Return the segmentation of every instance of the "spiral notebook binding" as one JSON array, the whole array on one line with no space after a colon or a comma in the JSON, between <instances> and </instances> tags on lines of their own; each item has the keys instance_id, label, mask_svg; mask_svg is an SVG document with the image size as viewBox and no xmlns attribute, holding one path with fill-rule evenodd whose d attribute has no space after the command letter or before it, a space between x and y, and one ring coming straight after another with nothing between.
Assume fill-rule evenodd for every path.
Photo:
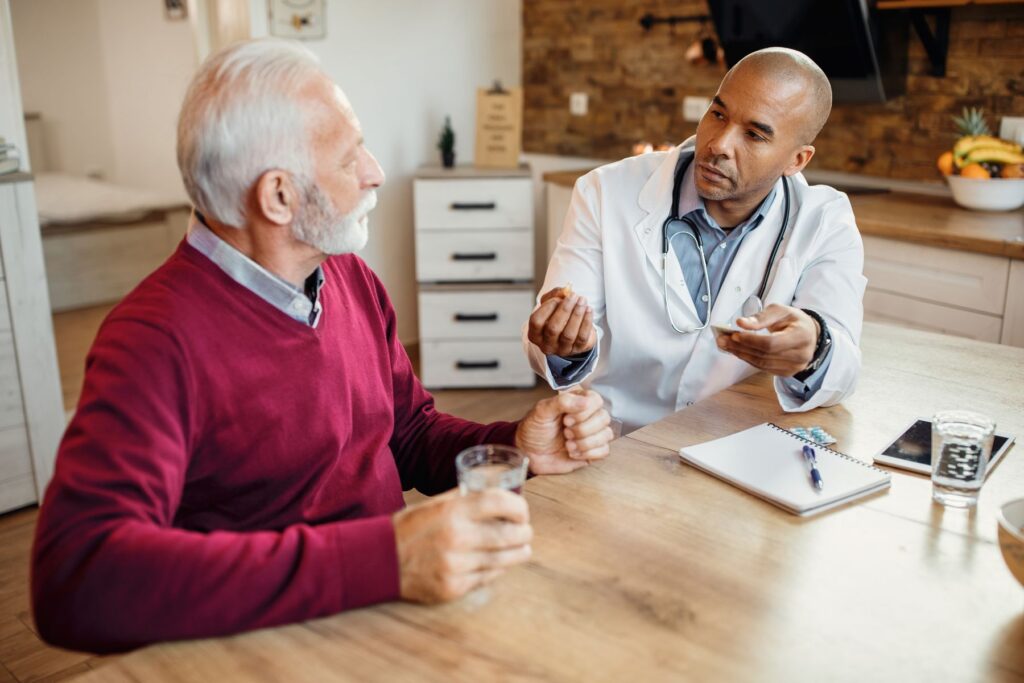
<instances>
[{"instance_id":1,"label":"spiral notebook binding","mask_svg":"<svg viewBox=\"0 0 1024 683\"><path fill-rule=\"evenodd\" d=\"M797 434L774 423L768 423L769 426L790 436L797 440L808 444L819 450L826 451L846 460L862 466L880 473L887 474L883 471L862 461L806 438L802 437Z\"/></svg>"}]
</instances>

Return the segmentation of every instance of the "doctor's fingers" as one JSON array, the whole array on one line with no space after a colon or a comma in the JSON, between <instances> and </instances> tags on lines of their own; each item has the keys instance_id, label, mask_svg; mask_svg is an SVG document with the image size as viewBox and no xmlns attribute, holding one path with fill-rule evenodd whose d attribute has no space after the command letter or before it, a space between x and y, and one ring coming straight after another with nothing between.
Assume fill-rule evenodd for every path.
<instances>
[{"instance_id":1,"label":"doctor's fingers","mask_svg":"<svg viewBox=\"0 0 1024 683\"><path fill-rule=\"evenodd\" d=\"M553 348L557 348L562 333L571 318L574 314L580 297L576 294L571 297L561 301L544 323L541 333L541 337L545 345Z\"/></svg>"},{"instance_id":2,"label":"doctor's fingers","mask_svg":"<svg viewBox=\"0 0 1024 683\"><path fill-rule=\"evenodd\" d=\"M585 300L581 297L561 333L558 340L559 349L565 351L565 355L573 355L578 341L580 332L583 326L588 311Z\"/></svg>"},{"instance_id":3,"label":"doctor's fingers","mask_svg":"<svg viewBox=\"0 0 1024 683\"><path fill-rule=\"evenodd\" d=\"M788 329L770 334L734 333L727 339L729 348L734 346L757 352L769 354L778 354L797 349L801 349L809 344L816 342L798 329Z\"/></svg>"},{"instance_id":4,"label":"doctor's fingers","mask_svg":"<svg viewBox=\"0 0 1024 683\"><path fill-rule=\"evenodd\" d=\"M588 307L584 316L583 321L576 336L572 351L572 355L577 355L591 350L596 342L596 331L593 325L593 310Z\"/></svg>"},{"instance_id":5,"label":"doctor's fingers","mask_svg":"<svg viewBox=\"0 0 1024 683\"><path fill-rule=\"evenodd\" d=\"M733 355L747 363L759 369L775 375L784 376L791 376L799 372L807 365L807 361L798 361L747 353L740 351L733 351Z\"/></svg>"},{"instance_id":6,"label":"doctor's fingers","mask_svg":"<svg viewBox=\"0 0 1024 683\"><path fill-rule=\"evenodd\" d=\"M529 336L532 342L535 337L539 340L545 325L553 313L561 304L563 300L557 299L551 299L541 304L531 315L529 321Z\"/></svg>"}]
</instances>

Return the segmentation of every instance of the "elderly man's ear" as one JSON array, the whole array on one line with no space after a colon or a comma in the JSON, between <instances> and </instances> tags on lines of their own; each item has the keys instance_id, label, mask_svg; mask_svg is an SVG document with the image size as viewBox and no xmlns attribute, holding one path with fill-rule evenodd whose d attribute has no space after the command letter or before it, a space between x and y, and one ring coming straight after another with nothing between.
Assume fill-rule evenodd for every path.
<instances>
[{"instance_id":1,"label":"elderly man's ear","mask_svg":"<svg viewBox=\"0 0 1024 683\"><path fill-rule=\"evenodd\" d=\"M255 200L258 213L264 220L279 225L289 225L293 221L299 205L299 194L290 174L280 170L272 170L264 173L258 180L255 187Z\"/></svg>"}]
</instances>

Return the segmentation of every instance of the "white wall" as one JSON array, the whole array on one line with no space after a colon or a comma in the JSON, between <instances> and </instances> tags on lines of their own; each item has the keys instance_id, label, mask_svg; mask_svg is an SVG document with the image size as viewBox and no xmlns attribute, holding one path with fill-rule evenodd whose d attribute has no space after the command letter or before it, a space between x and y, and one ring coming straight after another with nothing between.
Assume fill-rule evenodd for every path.
<instances>
[{"instance_id":1,"label":"white wall","mask_svg":"<svg viewBox=\"0 0 1024 683\"><path fill-rule=\"evenodd\" d=\"M327 38L307 41L306 45L319 56L327 72L346 91L362 124L368 149L377 156L388 177L372 217L370 243L362 255L382 278L398 313L400 338L407 343L417 340L412 196L412 176L422 163L439 163L435 144L445 115L450 113L455 131L457 162L472 162L476 88L489 86L496 77L511 87L521 83L521 0L379 0L362 2L327 0ZM253 36L267 35L267 0L252 0Z\"/></svg>"},{"instance_id":2,"label":"white wall","mask_svg":"<svg viewBox=\"0 0 1024 683\"><path fill-rule=\"evenodd\" d=\"M148 189L173 198L185 198L175 159L175 123L184 93L197 63L192 27L189 21L166 21L162 3L136 0L11 0L16 46L25 110L41 112L46 132L47 156L53 169L79 174L100 171L105 178L121 184Z\"/></svg>"},{"instance_id":3,"label":"white wall","mask_svg":"<svg viewBox=\"0 0 1024 683\"><path fill-rule=\"evenodd\" d=\"M100 31L99 0L11 0L10 6L13 23L19 75L24 111L42 113L46 140L45 166L83 175L96 171L110 177L115 166L107 88L103 65Z\"/></svg>"}]
</instances>

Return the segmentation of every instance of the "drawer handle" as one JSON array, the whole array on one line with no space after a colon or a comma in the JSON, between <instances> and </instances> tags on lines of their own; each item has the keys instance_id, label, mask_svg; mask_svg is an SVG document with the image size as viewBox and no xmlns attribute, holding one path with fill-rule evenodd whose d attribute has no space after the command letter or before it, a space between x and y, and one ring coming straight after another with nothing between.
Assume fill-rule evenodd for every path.
<instances>
[{"instance_id":1,"label":"drawer handle","mask_svg":"<svg viewBox=\"0 0 1024 683\"><path fill-rule=\"evenodd\" d=\"M492 322L497 321L499 317L497 313L479 314L473 314L457 313L453 316L456 322Z\"/></svg>"},{"instance_id":2,"label":"drawer handle","mask_svg":"<svg viewBox=\"0 0 1024 683\"><path fill-rule=\"evenodd\" d=\"M456 361L456 368L461 370L472 369L498 369L501 363L497 360L490 361Z\"/></svg>"},{"instance_id":3,"label":"drawer handle","mask_svg":"<svg viewBox=\"0 0 1024 683\"><path fill-rule=\"evenodd\" d=\"M497 207L496 202L481 202L477 203L467 202L454 202L450 204L450 209L454 211L488 210L495 210Z\"/></svg>"},{"instance_id":4,"label":"drawer handle","mask_svg":"<svg viewBox=\"0 0 1024 683\"><path fill-rule=\"evenodd\" d=\"M465 253L456 252L451 255L451 259L457 261L493 261L497 259L497 252Z\"/></svg>"}]
</instances>

